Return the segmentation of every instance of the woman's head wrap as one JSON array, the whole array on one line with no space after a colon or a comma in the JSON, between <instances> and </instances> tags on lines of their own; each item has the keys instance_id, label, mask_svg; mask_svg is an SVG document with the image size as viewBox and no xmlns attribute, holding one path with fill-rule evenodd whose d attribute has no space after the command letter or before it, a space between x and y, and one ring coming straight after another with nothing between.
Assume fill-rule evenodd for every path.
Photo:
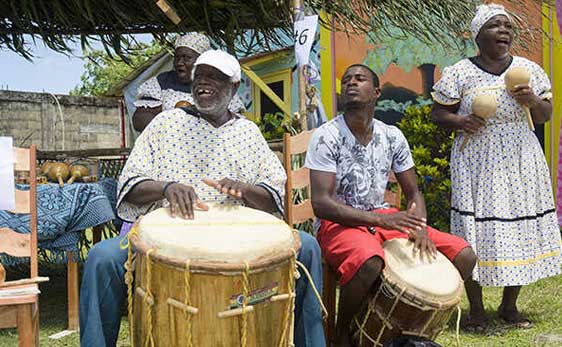
<instances>
[{"instance_id":1,"label":"woman's head wrap","mask_svg":"<svg viewBox=\"0 0 562 347\"><path fill-rule=\"evenodd\" d=\"M483 4L477 7L476 13L471 23L471 32L473 39L475 39L486 22L487 22L493 17L497 15L505 15L511 22L511 17L502 5L495 4L491 3L492 4Z\"/></svg>"}]
</instances>

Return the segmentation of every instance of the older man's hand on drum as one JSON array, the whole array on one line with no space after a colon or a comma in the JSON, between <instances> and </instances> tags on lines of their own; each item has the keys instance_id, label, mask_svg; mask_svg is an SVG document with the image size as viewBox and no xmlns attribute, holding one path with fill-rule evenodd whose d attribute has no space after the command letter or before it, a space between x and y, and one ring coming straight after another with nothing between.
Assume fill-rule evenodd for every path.
<instances>
[{"instance_id":1,"label":"older man's hand on drum","mask_svg":"<svg viewBox=\"0 0 562 347\"><path fill-rule=\"evenodd\" d=\"M213 180L209 179L203 179L203 182L209 186L216 189L221 192L230 196L237 199L244 199L244 193L245 189L248 185L244 183L235 180L224 178L217 182Z\"/></svg>"},{"instance_id":2,"label":"older man's hand on drum","mask_svg":"<svg viewBox=\"0 0 562 347\"><path fill-rule=\"evenodd\" d=\"M170 202L170 212L173 218L174 216L179 215L186 219L194 219L194 208L195 206L205 211L209 210L208 205L201 201L193 188L193 187L176 182L169 182L164 186L163 193L164 197Z\"/></svg>"}]
</instances>

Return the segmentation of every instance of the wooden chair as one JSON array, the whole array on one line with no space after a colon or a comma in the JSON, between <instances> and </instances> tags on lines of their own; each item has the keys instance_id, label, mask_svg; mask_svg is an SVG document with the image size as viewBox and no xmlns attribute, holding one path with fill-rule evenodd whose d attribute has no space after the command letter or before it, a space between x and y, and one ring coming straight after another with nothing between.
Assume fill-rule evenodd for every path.
<instances>
[{"instance_id":1,"label":"wooden chair","mask_svg":"<svg viewBox=\"0 0 562 347\"><path fill-rule=\"evenodd\" d=\"M292 162L292 156L305 154L307 150L309 142L314 130L310 130L293 136L285 132L283 142L284 148L283 157L287 176L285 200L285 220L290 225L302 223L315 217L311 202L310 183L309 169L302 167L293 171ZM322 299L328 312L328 316L324 324L327 347L330 347L330 341L335 337L336 309L336 299L337 277L336 273L322 258L323 272L323 278ZM401 189L392 171L389 176L389 180L384 198L387 203L393 207L400 208L401 198ZM306 189L307 193L307 198L297 204L293 204L293 190Z\"/></svg>"},{"instance_id":2,"label":"wooden chair","mask_svg":"<svg viewBox=\"0 0 562 347\"><path fill-rule=\"evenodd\" d=\"M30 191L16 190L15 197L16 202L15 213L30 213L30 234L24 234L18 233L8 228L0 228L0 253L5 253L11 256L20 257L30 257L30 278L0 283L0 328L10 328L17 327L20 347L38 346L39 338L39 308L38 283L48 280L48 278L38 276L37 243L36 173L36 148L33 144L29 149L19 148L14 148L15 171L29 171L30 185Z\"/></svg>"}]
</instances>

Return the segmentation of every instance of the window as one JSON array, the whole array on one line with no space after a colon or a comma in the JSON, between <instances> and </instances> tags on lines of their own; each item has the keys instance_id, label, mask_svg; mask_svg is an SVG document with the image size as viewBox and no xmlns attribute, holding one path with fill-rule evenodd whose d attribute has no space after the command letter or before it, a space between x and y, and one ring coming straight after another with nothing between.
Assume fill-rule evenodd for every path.
<instances>
[{"instance_id":1,"label":"window","mask_svg":"<svg viewBox=\"0 0 562 347\"><path fill-rule=\"evenodd\" d=\"M286 69L280 71L260 76L263 81L271 88L274 93L290 106L291 102L291 69ZM254 114L256 117L260 117L266 114L271 113L282 112L268 96L254 84L253 89L254 110Z\"/></svg>"}]
</instances>

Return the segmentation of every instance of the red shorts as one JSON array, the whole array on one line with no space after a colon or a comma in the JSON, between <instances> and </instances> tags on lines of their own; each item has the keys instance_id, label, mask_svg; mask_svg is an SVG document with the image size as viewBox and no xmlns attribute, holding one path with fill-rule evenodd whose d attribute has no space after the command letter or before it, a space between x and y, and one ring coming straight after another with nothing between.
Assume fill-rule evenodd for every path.
<instances>
[{"instance_id":1,"label":"red shorts","mask_svg":"<svg viewBox=\"0 0 562 347\"><path fill-rule=\"evenodd\" d=\"M384 241L396 238L407 238L408 235L397 230L388 230L377 227L374 235L368 232L367 227L353 227L345 226L326 220L322 220L317 239L322 250L322 254L330 266L338 272L340 285L345 285L355 274L362 265L366 261L374 256L378 256L384 261L385 259L382 245ZM470 246L464 239L447 233L441 232L428 226L427 228L428 236L434 243L439 251L451 261L465 248ZM382 209L374 211L375 213L388 214L399 212L398 209L392 208L390 209Z\"/></svg>"}]
</instances>

